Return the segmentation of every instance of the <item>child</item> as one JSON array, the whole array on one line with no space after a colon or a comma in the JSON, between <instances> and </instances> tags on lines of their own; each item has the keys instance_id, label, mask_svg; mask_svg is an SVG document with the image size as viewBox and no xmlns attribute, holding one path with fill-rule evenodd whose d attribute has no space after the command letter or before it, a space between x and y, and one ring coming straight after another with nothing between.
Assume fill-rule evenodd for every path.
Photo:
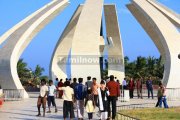
<instances>
[{"instance_id":1,"label":"child","mask_svg":"<svg viewBox=\"0 0 180 120\"><path fill-rule=\"evenodd\" d=\"M48 89L49 93L48 94L48 105L49 111L46 113L51 113L50 106L51 108L51 102L52 104L55 108L55 112L57 112L57 107L56 106L54 92L55 94L56 88L54 84L53 86L53 81L51 80L49 80L49 84Z\"/></svg>"},{"instance_id":2,"label":"child","mask_svg":"<svg viewBox=\"0 0 180 120\"><path fill-rule=\"evenodd\" d=\"M85 100L85 108L88 114L88 119L91 120L93 119L93 113L95 108L94 95L92 94L92 90L90 89L89 88L87 92L88 94Z\"/></svg>"},{"instance_id":3,"label":"child","mask_svg":"<svg viewBox=\"0 0 180 120\"><path fill-rule=\"evenodd\" d=\"M46 80L44 79L41 80L40 92L37 103L38 113L37 117L38 116L41 116L40 110L41 104L43 108L43 117L45 117L46 103L47 96L48 92L48 87L46 85Z\"/></svg>"},{"instance_id":4,"label":"child","mask_svg":"<svg viewBox=\"0 0 180 120\"><path fill-rule=\"evenodd\" d=\"M101 114L101 120L106 120L108 117L108 102L107 97L109 96L109 92L107 88L106 87L105 82L102 80L100 84L101 84L100 88L98 89L99 101L99 107Z\"/></svg>"}]
</instances>

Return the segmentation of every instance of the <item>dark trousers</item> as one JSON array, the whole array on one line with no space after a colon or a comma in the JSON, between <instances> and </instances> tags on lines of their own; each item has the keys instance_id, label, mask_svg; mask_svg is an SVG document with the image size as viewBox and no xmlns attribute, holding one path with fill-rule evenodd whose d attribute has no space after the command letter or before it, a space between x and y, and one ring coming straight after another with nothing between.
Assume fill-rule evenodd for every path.
<instances>
[{"instance_id":1,"label":"dark trousers","mask_svg":"<svg viewBox=\"0 0 180 120\"><path fill-rule=\"evenodd\" d=\"M88 113L88 119L92 119L93 117L93 113Z\"/></svg>"},{"instance_id":2,"label":"dark trousers","mask_svg":"<svg viewBox=\"0 0 180 120\"><path fill-rule=\"evenodd\" d=\"M132 89L130 89L129 92L130 98L133 98L134 96L134 92L133 94L134 90Z\"/></svg>"},{"instance_id":3,"label":"dark trousers","mask_svg":"<svg viewBox=\"0 0 180 120\"><path fill-rule=\"evenodd\" d=\"M122 90L123 94L123 98L124 96L124 90L128 89L127 88L127 86L123 86L123 92Z\"/></svg>"},{"instance_id":4,"label":"dark trousers","mask_svg":"<svg viewBox=\"0 0 180 120\"><path fill-rule=\"evenodd\" d=\"M96 106L98 107L99 106L98 103L98 95L94 95L94 101Z\"/></svg>"},{"instance_id":5,"label":"dark trousers","mask_svg":"<svg viewBox=\"0 0 180 120\"><path fill-rule=\"evenodd\" d=\"M150 92L153 100L153 90L154 89L150 88L148 90L148 98L150 98Z\"/></svg>"},{"instance_id":6,"label":"dark trousers","mask_svg":"<svg viewBox=\"0 0 180 120\"><path fill-rule=\"evenodd\" d=\"M110 104L112 104L112 115L112 119L115 119L116 115L116 101L117 97L115 96L109 96L108 99L108 117L110 117L111 115L111 111Z\"/></svg>"},{"instance_id":7,"label":"dark trousers","mask_svg":"<svg viewBox=\"0 0 180 120\"><path fill-rule=\"evenodd\" d=\"M68 118L68 117L70 113L70 118L75 118L74 112L73 103L72 101L68 101L64 100L63 105L63 116L64 118Z\"/></svg>"},{"instance_id":8,"label":"dark trousers","mask_svg":"<svg viewBox=\"0 0 180 120\"><path fill-rule=\"evenodd\" d=\"M160 103L161 97L158 97L158 100L155 107L158 107Z\"/></svg>"},{"instance_id":9,"label":"dark trousers","mask_svg":"<svg viewBox=\"0 0 180 120\"><path fill-rule=\"evenodd\" d=\"M51 105L52 102L52 105L56 107L55 98L54 96L48 96L48 107L52 106Z\"/></svg>"}]
</instances>

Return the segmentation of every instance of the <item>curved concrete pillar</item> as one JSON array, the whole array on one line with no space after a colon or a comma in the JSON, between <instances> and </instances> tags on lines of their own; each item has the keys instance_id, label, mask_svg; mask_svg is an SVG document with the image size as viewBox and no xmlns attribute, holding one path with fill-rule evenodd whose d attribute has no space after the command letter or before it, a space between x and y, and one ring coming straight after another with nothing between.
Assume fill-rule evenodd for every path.
<instances>
[{"instance_id":1,"label":"curved concrete pillar","mask_svg":"<svg viewBox=\"0 0 180 120\"><path fill-rule=\"evenodd\" d=\"M106 31L107 37L112 39L113 44L111 48L110 46L108 49L108 75L114 75L119 81L120 79L121 83L125 76L124 71L124 57L123 53L122 42L120 34L120 30L118 22L118 19L116 11L116 6L114 5L104 5L104 10L106 26Z\"/></svg>"},{"instance_id":2,"label":"curved concrete pillar","mask_svg":"<svg viewBox=\"0 0 180 120\"><path fill-rule=\"evenodd\" d=\"M127 6L132 13L136 18L152 39L158 48L162 56L164 57L165 61L165 69L164 73L163 82L166 86L168 88L180 88L180 84L179 80L180 76L178 69L180 68L180 59L178 59L178 55L180 52L180 44L179 39L180 41L180 36L178 31L176 28L166 16L161 13L158 9L148 2L148 0L133 0L132 3Z\"/></svg>"},{"instance_id":3,"label":"curved concrete pillar","mask_svg":"<svg viewBox=\"0 0 180 120\"><path fill-rule=\"evenodd\" d=\"M70 21L66 27L65 30L59 39L59 40L55 48L54 52L52 56L50 68L50 73L51 77L53 80L57 77L58 78L63 79L67 78L67 69L66 71L67 65L71 65L71 63L67 61L69 52L70 52L72 44L72 41L74 34L76 26L77 23L83 6L82 5L77 8L77 9Z\"/></svg>"},{"instance_id":4,"label":"curved concrete pillar","mask_svg":"<svg viewBox=\"0 0 180 120\"><path fill-rule=\"evenodd\" d=\"M180 28L180 15L176 13L162 4L160 3L156 0L148 0L149 3L155 7L163 14L170 20L171 20L173 24L179 28Z\"/></svg>"},{"instance_id":5,"label":"curved concrete pillar","mask_svg":"<svg viewBox=\"0 0 180 120\"><path fill-rule=\"evenodd\" d=\"M31 41L36 34L62 10L67 6L68 2L68 0L55 0L51 2L53 3L48 4L37 12L31 15L27 18L11 29L9 30L11 31L4 33L7 35L3 35L1 41L3 41L6 39L5 43L0 50L0 85L1 83L3 89L24 89L22 86L22 85L17 74L17 63L20 56L24 50ZM29 96L28 95L25 91L24 93L24 98L26 98Z\"/></svg>"},{"instance_id":6,"label":"curved concrete pillar","mask_svg":"<svg viewBox=\"0 0 180 120\"><path fill-rule=\"evenodd\" d=\"M86 80L87 76L89 76L96 77L99 82L101 80L100 69L99 59L100 55L100 42L101 38L100 34L101 26L102 15L103 5L103 0L87 0L84 5L80 16L77 24L72 43L71 56L72 61L71 68L71 73L72 77L76 77L77 78L81 77L84 78L84 82Z\"/></svg>"},{"instance_id":7,"label":"curved concrete pillar","mask_svg":"<svg viewBox=\"0 0 180 120\"><path fill-rule=\"evenodd\" d=\"M17 24L10 29L1 36L0 37L0 44L1 44L12 34L24 24L27 22L42 11L48 7L46 6L50 6L56 2L58 1L55 0L47 4L38 10L33 13L29 16L27 17Z\"/></svg>"}]
</instances>

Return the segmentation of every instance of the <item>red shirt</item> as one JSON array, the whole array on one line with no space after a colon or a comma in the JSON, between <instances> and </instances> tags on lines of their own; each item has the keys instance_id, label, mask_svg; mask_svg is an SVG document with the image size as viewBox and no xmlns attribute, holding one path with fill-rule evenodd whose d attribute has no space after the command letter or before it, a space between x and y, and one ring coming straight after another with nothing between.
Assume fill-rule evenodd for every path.
<instances>
[{"instance_id":1,"label":"red shirt","mask_svg":"<svg viewBox=\"0 0 180 120\"><path fill-rule=\"evenodd\" d=\"M134 90L134 87L135 85L133 80L130 80L129 83L129 90Z\"/></svg>"},{"instance_id":2,"label":"red shirt","mask_svg":"<svg viewBox=\"0 0 180 120\"><path fill-rule=\"evenodd\" d=\"M58 87L63 87L64 83L63 85L63 82L59 82L58 85Z\"/></svg>"},{"instance_id":3,"label":"red shirt","mask_svg":"<svg viewBox=\"0 0 180 120\"><path fill-rule=\"evenodd\" d=\"M119 87L117 82L113 81L109 81L107 84L107 88L109 89L110 95L108 96L116 96L117 97L120 93Z\"/></svg>"}]
</instances>

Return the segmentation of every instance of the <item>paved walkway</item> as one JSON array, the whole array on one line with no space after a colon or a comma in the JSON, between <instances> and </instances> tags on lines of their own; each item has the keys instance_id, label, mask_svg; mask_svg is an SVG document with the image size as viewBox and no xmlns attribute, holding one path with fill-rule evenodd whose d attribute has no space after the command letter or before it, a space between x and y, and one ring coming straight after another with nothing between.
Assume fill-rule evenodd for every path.
<instances>
[{"instance_id":1,"label":"paved walkway","mask_svg":"<svg viewBox=\"0 0 180 120\"><path fill-rule=\"evenodd\" d=\"M37 112L36 101L37 103L37 98L38 94L36 93L30 93L30 98L22 101L9 101L5 102L5 103L0 109L0 120L59 120L57 119L61 120L63 119L62 115L62 109L63 101L59 99L56 100L56 101L58 108L58 113L54 113L54 109L52 109L52 113L48 114L47 112L45 118L41 117L36 117ZM122 102L118 101L118 105L125 105L134 104L149 103L153 103L155 104L157 100L156 101L156 97L154 100L145 98L144 99L140 99L134 98L136 99L133 99L129 102ZM169 106L180 106L180 101L168 101ZM97 119L97 115L95 114L93 115L95 116L94 120ZM85 118L83 119L87 119L87 113L85 113ZM76 112L75 113L76 115Z\"/></svg>"}]
</instances>

